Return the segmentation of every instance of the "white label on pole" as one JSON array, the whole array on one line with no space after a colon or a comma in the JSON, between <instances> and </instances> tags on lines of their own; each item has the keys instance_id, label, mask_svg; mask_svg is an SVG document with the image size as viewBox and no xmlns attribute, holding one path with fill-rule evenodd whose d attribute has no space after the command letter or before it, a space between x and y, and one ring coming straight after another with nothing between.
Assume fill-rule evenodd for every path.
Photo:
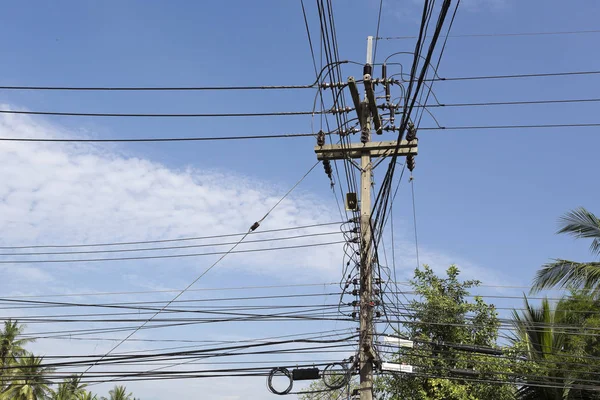
<instances>
[{"instance_id":1,"label":"white label on pole","mask_svg":"<svg viewBox=\"0 0 600 400\"><path fill-rule=\"evenodd\" d=\"M382 365L382 369L386 371L393 371L398 372L413 373L413 367L412 365L393 363L383 362Z\"/></svg>"},{"instance_id":2,"label":"white label on pole","mask_svg":"<svg viewBox=\"0 0 600 400\"><path fill-rule=\"evenodd\" d=\"M395 345L400 347L404 347L413 348L413 341L398 338L392 337L384 337L384 343L389 344Z\"/></svg>"}]
</instances>

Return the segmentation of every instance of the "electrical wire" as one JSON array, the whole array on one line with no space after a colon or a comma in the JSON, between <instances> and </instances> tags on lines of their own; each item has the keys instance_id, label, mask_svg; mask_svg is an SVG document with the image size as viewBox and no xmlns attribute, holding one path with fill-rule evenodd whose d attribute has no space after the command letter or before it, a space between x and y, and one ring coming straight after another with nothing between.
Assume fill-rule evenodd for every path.
<instances>
[{"instance_id":1,"label":"electrical wire","mask_svg":"<svg viewBox=\"0 0 600 400\"><path fill-rule=\"evenodd\" d=\"M193 248L210 247L216 247L235 244L235 242L221 242L219 243L197 244L191 245L175 246L142 248L126 249L95 250L77 251L40 252L24 252L0 253L0 256L28 256L51 255L91 254L106 253L119 253L128 252L151 251L158 251ZM336 231L331 232L326 232L306 234L283 237L277 237L251 240L247 240L244 244L253 243L259 243L275 241L292 240L301 238L318 237L323 236L338 235L342 232Z\"/></svg>"},{"instance_id":2,"label":"electrical wire","mask_svg":"<svg viewBox=\"0 0 600 400\"><path fill-rule=\"evenodd\" d=\"M455 126L427 127L420 127L419 130L467 130L502 129L526 129L549 128L573 128L592 127L596 127L600 126L600 123L569 123L565 124L542 124L520 125L501 125L479 126Z\"/></svg>"},{"instance_id":3,"label":"electrical wire","mask_svg":"<svg viewBox=\"0 0 600 400\"><path fill-rule=\"evenodd\" d=\"M509 79L526 78L549 77L577 76L586 75L596 75L600 74L600 71L596 70L591 71L569 71L565 72L543 73L516 74L498 75L476 76L452 77L441 77L426 79L426 81L454 81L475 80L498 79Z\"/></svg>"},{"instance_id":4,"label":"electrical wire","mask_svg":"<svg viewBox=\"0 0 600 400\"><path fill-rule=\"evenodd\" d=\"M458 34L448 36L454 38L464 38L485 37L489 37L532 36L564 35L585 34L593 34L600 33L600 30L576 30L574 31L564 31L542 32L535 32L491 33L467 34ZM414 36L396 36L394 37L379 37L380 40L399 40L414 39L418 37Z\"/></svg>"},{"instance_id":5,"label":"electrical wire","mask_svg":"<svg viewBox=\"0 0 600 400\"><path fill-rule=\"evenodd\" d=\"M272 112L238 113L107 113L85 112L69 112L47 111L10 110L9 110L0 110L0 114L31 115L56 116L83 117L130 117L153 118L201 118L208 117L212 118L223 117L250 117L285 116L298 116L318 114L332 114L333 110L322 110L317 112L311 111Z\"/></svg>"},{"instance_id":6,"label":"electrical wire","mask_svg":"<svg viewBox=\"0 0 600 400\"><path fill-rule=\"evenodd\" d=\"M62 248L99 247L134 245L164 243L201 240L239 236L243 236L245 232L232 233L213 235L190 237L186 237L171 239L150 240L142 241L112 242L104 243L94 243L86 244L82 243L72 244L51 244L33 245L11 246L0 246L0 250L15 250L41 248ZM251 236L259 235L267 233L279 232L293 230L298 230L317 227L321 227L341 224L344 222L329 222L325 223L320 223L282 228L271 229L258 231L253 232Z\"/></svg>"},{"instance_id":7,"label":"electrical wire","mask_svg":"<svg viewBox=\"0 0 600 400\"><path fill-rule=\"evenodd\" d=\"M61 143L111 143L128 142L132 143L141 142L174 142L215 141L247 140L258 139L274 139L289 138L314 137L313 133L297 133L295 134L281 134L259 135L235 136L203 137L184 137L162 138L150 138L98 139L64 138L36 138L6 137L0 137L0 141L21 142L46 142L50 143L54 142Z\"/></svg>"},{"instance_id":8,"label":"electrical wire","mask_svg":"<svg viewBox=\"0 0 600 400\"><path fill-rule=\"evenodd\" d=\"M118 348L136 333L143 328L164 310L180 297L204 276L224 259L228 255L235 250L236 247L241 244L248 235L259 227L261 222L263 222L276 207L309 175L318 163L315 163L292 187L275 205L271 207L263 217L252 225L244 236L226 252L220 257L174 297L161 309L131 332L121 341L114 346L98 361L94 364L89 366L81 375L82 376L92 368L99 362Z\"/></svg>"},{"instance_id":9,"label":"electrical wire","mask_svg":"<svg viewBox=\"0 0 600 400\"><path fill-rule=\"evenodd\" d=\"M138 291L105 292L70 293L66 294L50 294L28 295L15 295L10 297L10 299L35 298L60 297L72 297L95 296L111 296L139 294L144 294L167 293L177 292L181 289L168 289L164 290ZM190 289L189 292L214 291L250 290L276 289L285 288L311 287L318 286L329 286L337 284L335 283L324 282L326 283L311 283L297 284L277 285L255 286L231 287L216 287L206 288Z\"/></svg>"},{"instance_id":10,"label":"electrical wire","mask_svg":"<svg viewBox=\"0 0 600 400\"><path fill-rule=\"evenodd\" d=\"M558 99L540 100L518 101L481 102L463 103L442 103L422 105L417 105L416 108L426 108L449 107L463 107L486 106L515 105L529 105L552 104L584 103L600 102L600 98L588 98L584 99Z\"/></svg>"},{"instance_id":11,"label":"electrical wire","mask_svg":"<svg viewBox=\"0 0 600 400\"><path fill-rule=\"evenodd\" d=\"M380 27L382 12L383 4L383 0L380 0L379 7L378 15L376 32L375 39L375 43L373 55L373 63L375 63L376 59L377 50L378 44Z\"/></svg>"},{"instance_id":12,"label":"electrical wire","mask_svg":"<svg viewBox=\"0 0 600 400\"><path fill-rule=\"evenodd\" d=\"M417 223L416 208L415 201L414 180L411 173L410 183L411 183L412 204L413 218L414 231L415 247L417 267L418 269L421 266L419 258L418 232Z\"/></svg>"},{"instance_id":13,"label":"electrical wire","mask_svg":"<svg viewBox=\"0 0 600 400\"><path fill-rule=\"evenodd\" d=\"M233 254L252 253L266 251L272 251L296 249L302 248L326 246L344 243L344 241L330 241L332 242L315 243L267 248L208 252L204 253L173 254L165 255L143 256L113 257L115 258L97 258L75 259L51 259L15 260L0 260L0 264L22 264L61 263L103 262L141 260L179 258L196 257Z\"/></svg>"},{"instance_id":14,"label":"electrical wire","mask_svg":"<svg viewBox=\"0 0 600 400\"><path fill-rule=\"evenodd\" d=\"M244 90L268 90L309 89L314 88L318 83L324 71L334 64L327 64L317 76L317 79L312 83L307 85L303 85L255 86L200 86L178 87L126 87L110 86L86 87L64 86L43 86L21 85L6 85L0 86L0 90L46 90L69 91L211 91ZM344 64L349 61L337 61L335 63Z\"/></svg>"}]
</instances>

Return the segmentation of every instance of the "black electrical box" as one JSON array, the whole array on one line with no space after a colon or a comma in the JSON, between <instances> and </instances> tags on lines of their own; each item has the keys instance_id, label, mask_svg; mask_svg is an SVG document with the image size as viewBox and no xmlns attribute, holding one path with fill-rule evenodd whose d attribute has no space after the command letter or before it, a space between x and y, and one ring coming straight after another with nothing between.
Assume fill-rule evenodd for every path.
<instances>
[{"instance_id":1,"label":"black electrical box","mask_svg":"<svg viewBox=\"0 0 600 400\"><path fill-rule=\"evenodd\" d=\"M292 376L294 381L301 380L312 380L319 379L320 376L318 368L307 368L303 369L293 369L292 372Z\"/></svg>"},{"instance_id":2,"label":"black electrical box","mask_svg":"<svg viewBox=\"0 0 600 400\"><path fill-rule=\"evenodd\" d=\"M358 209L358 205L357 194L351 192L346 194L346 209L349 211L357 211Z\"/></svg>"}]
</instances>

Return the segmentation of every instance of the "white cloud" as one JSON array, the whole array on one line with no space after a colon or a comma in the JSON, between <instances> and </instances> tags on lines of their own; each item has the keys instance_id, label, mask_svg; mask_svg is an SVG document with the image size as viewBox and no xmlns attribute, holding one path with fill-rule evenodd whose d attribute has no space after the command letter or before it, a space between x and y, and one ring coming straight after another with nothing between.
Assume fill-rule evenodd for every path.
<instances>
[{"instance_id":1,"label":"white cloud","mask_svg":"<svg viewBox=\"0 0 600 400\"><path fill-rule=\"evenodd\" d=\"M509 0L461 0L461 6L465 9L469 11L482 11L486 10L499 11L504 9L509 6Z\"/></svg>"},{"instance_id":2,"label":"white cloud","mask_svg":"<svg viewBox=\"0 0 600 400\"><path fill-rule=\"evenodd\" d=\"M4 142L0 148L3 176L0 186L0 228L5 233L0 239L0 243L7 245L50 243L83 243L146 240L243 232L277 202L285 191L268 182L211 170L190 168L182 170L171 170L158 163L93 146L75 146L52 143L26 143ZM257 231L327 222L338 219L317 199L293 194L273 211ZM257 266L257 271L266 272L275 260L279 268L294 265L313 270L326 270L331 273L332 258L337 259L338 250L325 247L288 251L289 257L282 257L279 252L254 253L250 256L232 256L231 259ZM0 137L64 137L70 135L57 127L43 124L26 117L5 115L0 121ZM338 235L278 242L263 247L285 246L341 240ZM225 251L226 247L192 249L188 252ZM335 226L311 229L310 233L325 232L339 229ZM257 248L258 244L240 245L239 250ZM182 259L181 263L192 264L192 259ZM278 233L262 238L283 235ZM308 233L304 231L289 234Z\"/></svg>"},{"instance_id":3,"label":"white cloud","mask_svg":"<svg viewBox=\"0 0 600 400\"><path fill-rule=\"evenodd\" d=\"M385 9L396 18L404 22L408 21L416 25L420 25L423 7L423 0L413 0L410 2L400 2L392 1L384 3ZM511 4L511 0L461 0L459 7L459 14L463 11L471 13L498 12L507 9ZM452 2L451 8L452 11L457 2ZM436 14L433 19L437 18ZM439 10L439 7L435 10Z\"/></svg>"}]
</instances>

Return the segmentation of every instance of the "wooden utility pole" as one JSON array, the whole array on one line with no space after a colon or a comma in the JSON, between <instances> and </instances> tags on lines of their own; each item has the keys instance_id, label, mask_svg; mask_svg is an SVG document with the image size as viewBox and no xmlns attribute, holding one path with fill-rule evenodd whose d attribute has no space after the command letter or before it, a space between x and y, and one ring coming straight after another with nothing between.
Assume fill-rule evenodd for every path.
<instances>
[{"instance_id":1,"label":"wooden utility pole","mask_svg":"<svg viewBox=\"0 0 600 400\"><path fill-rule=\"evenodd\" d=\"M348 160L361 158L360 169L361 174L360 191L360 315L359 324L360 337L359 350L360 400L373 400L373 363L376 357L375 351L373 347L373 335L374 331L373 314L375 303L372 298L373 280L373 258L372 251L373 235L371 229L371 218L372 206L371 202L372 172L373 168L372 157L386 157L394 154L405 156L417 154L417 140L407 141L403 140L400 144L396 141L372 142L371 137L372 124L378 134L382 134L382 122L378 113L372 78L372 45L373 37L369 35L367 45L367 58L363 73L363 79L365 90L365 99L361 102L356 83L353 77L348 78L348 84L357 113L361 128L361 143L355 143L348 145L324 145L315 147L315 151L319 160Z\"/></svg>"}]
</instances>

